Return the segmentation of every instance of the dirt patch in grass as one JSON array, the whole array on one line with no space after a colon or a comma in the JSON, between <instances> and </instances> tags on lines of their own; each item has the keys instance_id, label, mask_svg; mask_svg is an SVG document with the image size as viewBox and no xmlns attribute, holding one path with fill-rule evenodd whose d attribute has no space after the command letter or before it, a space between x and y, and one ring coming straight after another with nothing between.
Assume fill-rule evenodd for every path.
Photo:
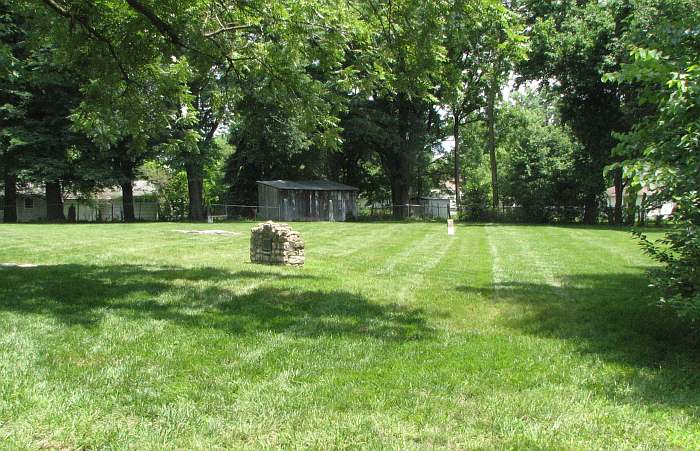
<instances>
[{"instance_id":1,"label":"dirt patch in grass","mask_svg":"<svg viewBox=\"0 0 700 451\"><path fill-rule=\"evenodd\" d=\"M241 235L241 233L222 230L173 230L176 232L189 234L204 235L215 235L234 236Z\"/></svg>"}]
</instances>

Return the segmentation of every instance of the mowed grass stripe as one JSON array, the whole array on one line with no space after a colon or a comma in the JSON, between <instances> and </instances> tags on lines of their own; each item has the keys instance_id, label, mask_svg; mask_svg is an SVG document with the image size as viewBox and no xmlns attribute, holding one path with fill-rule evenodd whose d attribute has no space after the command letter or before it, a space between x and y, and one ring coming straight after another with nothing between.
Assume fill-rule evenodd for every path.
<instances>
[{"instance_id":1,"label":"mowed grass stripe","mask_svg":"<svg viewBox=\"0 0 700 451\"><path fill-rule=\"evenodd\" d=\"M516 227L499 228L491 234L492 242L499 253L508 255L502 258L509 265L517 262L520 266L495 269L503 274L509 274L509 280L495 280L494 284L501 300L507 303L500 317L501 322L536 339L525 338L524 343L531 342L532 350L529 354L534 355L539 352L558 375L577 380L586 387L567 401L574 409L587 404L588 411L583 422L576 421L578 427L590 430L605 430L611 421L607 415L616 415L619 422L625 422L632 413L627 406L611 405L595 374L603 372L627 387L620 367L603 364L598 360L589 360L594 354L583 354L583 359L574 357L579 352L594 349L598 352L604 351L605 335L599 338L595 334L606 334L591 319L602 315L624 324L619 330L629 332L629 325L620 314L629 315L634 311L605 310L600 307L619 300L619 294L612 290L617 282L613 269L621 260L614 254L623 250L625 245L612 246L611 254L601 259L599 249L587 250L585 243L572 238L575 230L546 227ZM595 274L596 294L605 297L607 293L616 296L609 300L593 298L586 292L570 286L579 275L566 272L572 263L588 268L588 274ZM629 355L638 354L637 346L625 341L643 338L636 335L623 340L609 340L610 350L630 347ZM611 274L612 285L610 289L601 290L600 281L606 279L606 274ZM641 434L647 427L653 427L653 421L640 426L637 422L631 429ZM541 390L537 390L538 401L551 405L554 399L546 397ZM638 294L639 281L636 286L625 283L629 294ZM570 427L572 418L561 418L562 428ZM646 310L647 305L640 299L637 307ZM558 256L560 265L543 264L543 262L557 261ZM608 265L601 265L601 260L607 260ZM570 302L579 302L575 308ZM639 319L638 314L632 316Z\"/></svg>"},{"instance_id":2,"label":"mowed grass stripe","mask_svg":"<svg viewBox=\"0 0 700 451\"><path fill-rule=\"evenodd\" d=\"M0 448L249 448L607 448L698 448L698 348L683 338L684 332L641 297L646 287L645 258L627 234L618 230L528 226L459 225L456 236L447 237L444 224L293 224L308 242L305 268L267 267L248 263L248 223L206 225L137 224L120 227L67 226L75 235L66 240L50 226L9 226L6 230L27 246L7 254L13 260L51 246L62 249L65 266L0 270ZM241 232L235 237L183 235L171 229L210 228ZM121 247L122 240L148 249L142 254ZM87 254L78 237L100 245Z\"/></svg>"}]
</instances>

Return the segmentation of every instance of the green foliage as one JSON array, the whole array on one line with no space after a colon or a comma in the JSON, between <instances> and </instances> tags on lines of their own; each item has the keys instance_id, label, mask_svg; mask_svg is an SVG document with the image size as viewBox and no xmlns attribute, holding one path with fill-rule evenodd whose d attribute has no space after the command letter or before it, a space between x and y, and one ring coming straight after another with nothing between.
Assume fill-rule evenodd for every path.
<instances>
[{"instance_id":1,"label":"green foliage","mask_svg":"<svg viewBox=\"0 0 700 451\"><path fill-rule=\"evenodd\" d=\"M188 202L187 176L184 171L176 171L154 161L149 161L139 169L145 179L152 183L156 188L156 194L159 210L159 217L164 219L175 220L180 220L187 217L188 209Z\"/></svg>"},{"instance_id":2,"label":"green foliage","mask_svg":"<svg viewBox=\"0 0 700 451\"><path fill-rule=\"evenodd\" d=\"M77 70L63 61L54 43L37 39L36 32L31 25L30 18L17 12L12 5L1 4L0 9L0 39L3 57L0 57L0 105L0 165L6 174L12 174L17 178L8 180L8 185L15 183L33 183L36 188L48 183L57 188L54 195L60 196L61 185L66 189L74 189L85 184L85 175L79 156L88 143L87 139L71 127L70 114L80 101L79 86L85 80ZM59 197L49 200L56 209L49 208L50 219L60 219L62 214Z\"/></svg>"},{"instance_id":3,"label":"green foliage","mask_svg":"<svg viewBox=\"0 0 700 451\"><path fill-rule=\"evenodd\" d=\"M23 139L16 137L16 130L21 125L26 113L26 103L33 97L23 77L26 72L26 60L30 51L27 47L25 31L19 18L15 16L9 8L9 4L3 1L0 6L0 165L5 178L16 177L18 153L17 147L22 145Z\"/></svg>"},{"instance_id":4,"label":"green foliage","mask_svg":"<svg viewBox=\"0 0 700 451\"><path fill-rule=\"evenodd\" d=\"M137 169L138 174L156 186L156 197L159 207L159 217L163 219L180 220L188 217L188 178L185 171L177 168L173 168L156 160L149 160ZM217 137L213 141L217 151L211 153L217 156L205 167L205 174L203 182L205 198L208 205L225 203L228 195L228 185L224 177L225 164L232 152L232 148L226 142L224 137Z\"/></svg>"},{"instance_id":5,"label":"green foliage","mask_svg":"<svg viewBox=\"0 0 700 451\"><path fill-rule=\"evenodd\" d=\"M549 107L547 100L533 93L522 96L515 95L512 104L503 105L499 113L499 145L503 150L503 156L501 160L502 176L502 192L504 199L520 207L520 220L528 222L547 222L553 220L550 207L578 205L578 201L574 177L574 155L578 148L569 129L561 123L558 114Z\"/></svg>"},{"instance_id":6,"label":"green foliage","mask_svg":"<svg viewBox=\"0 0 700 451\"><path fill-rule=\"evenodd\" d=\"M450 5L445 22L445 45L447 56L443 64L444 73L440 82L440 93L442 104L452 123L451 133L454 142L453 155L454 172L452 177L456 187L456 202L460 205L461 183L461 127L469 121L474 121L482 111L489 126L488 141L492 162L493 192L497 194L496 173L495 137L493 133L494 104L502 86L514 64L525 56L525 40L520 31L522 27L518 22L517 15L508 10L502 2L489 0L473 1L465 1L457 0ZM494 194L495 203L498 196Z\"/></svg>"},{"instance_id":7,"label":"green foliage","mask_svg":"<svg viewBox=\"0 0 700 451\"><path fill-rule=\"evenodd\" d=\"M498 89L513 66L525 57L526 40L520 33L521 25L516 14L506 8L502 2L490 0L469 1L457 0L448 5L445 21L445 39L444 46L447 55L444 62L441 91L441 100L447 105L450 114L455 115L459 121L466 120L469 114L477 111L485 106L487 93L492 86Z\"/></svg>"},{"instance_id":8,"label":"green foliage","mask_svg":"<svg viewBox=\"0 0 700 451\"><path fill-rule=\"evenodd\" d=\"M605 79L635 88L638 92L635 104L630 105L640 116L630 132L616 136L621 141L615 150L622 159L625 172L640 186L649 186L657 191L650 200L654 205L670 199L677 204L673 217L675 226L659 243L653 243L640 234L641 243L646 252L664 265L664 271L656 275L656 283L662 290L661 305L672 307L682 316L692 321L700 321L700 195L698 190L700 185L700 31L697 27L700 4L696 1L648 3L626 38L630 49L630 61L622 66L619 71L605 75Z\"/></svg>"},{"instance_id":9,"label":"green foliage","mask_svg":"<svg viewBox=\"0 0 700 451\"><path fill-rule=\"evenodd\" d=\"M343 147L341 152L335 152L330 155L329 167L331 176L348 184L359 188L362 196L368 203L390 204L392 198L389 179L382 163L382 155L386 153L389 146L397 146L395 131L396 127L395 118L391 117L379 108L375 102L354 98L349 101L347 112L341 117Z\"/></svg>"},{"instance_id":10,"label":"green foliage","mask_svg":"<svg viewBox=\"0 0 700 451\"><path fill-rule=\"evenodd\" d=\"M493 211L490 205L490 188L488 183L468 183L464 190L463 206L464 206L463 214L460 219L471 221L489 221L493 219L494 215Z\"/></svg>"},{"instance_id":11,"label":"green foliage","mask_svg":"<svg viewBox=\"0 0 700 451\"><path fill-rule=\"evenodd\" d=\"M682 224L681 226L667 233L663 239L653 241L641 232L634 232L645 252L653 258L664 265L663 270L652 270L653 287L657 288L662 292L658 303L661 307L673 309L680 317L692 322L697 322L700 318L700 255L700 243L699 226L690 224Z\"/></svg>"},{"instance_id":12,"label":"green foliage","mask_svg":"<svg viewBox=\"0 0 700 451\"><path fill-rule=\"evenodd\" d=\"M439 104L438 96L443 74L446 50L442 33L449 15L449 3L444 1L428 2L414 0L388 1L357 1L360 17L369 24L369 39L363 47L372 60L370 64L363 65L364 71L371 82L362 85L363 89L349 94L350 106L364 112L375 120L365 141L356 131L348 133L354 141L351 147L363 141L376 154L389 183L392 205L408 205L412 196L418 195L424 190L422 177L431 159L432 148L440 139L439 115L437 111ZM400 218L408 211L404 208L397 208L393 214ZM355 123L362 123L361 119L355 117Z\"/></svg>"},{"instance_id":13,"label":"green foliage","mask_svg":"<svg viewBox=\"0 0 700 451\"><path fill-rule=\"evenodd\" d=\"M201 219L206 167L216 159L216 146L212 141L222 127L230 123L251 80L262 81L298 110L294 114L319 132L308 136L318 146L338 145L337 109L334 89L346 86L355 69L339 65L346 51L346 39L361 26L347 27L353 18L340 3L313 0L268 2L260 0L231 5L213 1L179 2L157 2L146 0L110 1L98 3L87 1L64 2L27 0L21 4L28 10L39 9L35 22L61 47L67 58L83 63L91 82L83 88L83 103L73 116L75 124L103 147L112 148L125 139L129 142L129 154L157 143L171 165L186 170L189 181L190 211L193 218ZM323 77L313 76L311 67L324 73Z\"/></svg>"},{"instance_id":14,"label":"green foliage","mask_svg":"<svg viewBox=\"0 0 700 451\"><path fill-rule=\"evenodd\" d=\"M212 144L217 149L213 152L217 157L205 168L204 187L205 198L208 205L225 203L228 197L229 187L225 177L226 162L233 152L233 148L226 140L226 136L218 136L212 140Z\"/></svg>"},{"instance_id":15,"label":"green foliage","mask_svg":"<svg viewBox=\"0 0 700 451\"><path fill-rule=\"evenodd\" d=\"M314 135L323 134L314 121L308 121L296 102L280 94L269 80L262 80L253 85L240 102L241 111L231 125L229 137L230 143L234 150L226 162L226 179L230 187L230 200L236 204L257 205L257 180L272 179L311 179L323 176L327 152L331 149L317 147L314 143L323 143L314 139Z\"/></svg>"},{"instance_id":16,"label":"green foliage","mask_svg":"<svg viewBox=\"0 0 700 451\"><path fill-rule=\"evenodd\" d=\"M520 72L526 77L539 79L542 85L548 87L560 96L560 110L564 121L570 125L578 140L582 145L575 154L577 187L583 198L586 207L585 222L595 222L598 218L598 198L605 189L604 167L616 161L611 152L615 144L612 134L627 131L629 127L629 120L622 108L623 90L618 86L602 82L601 75L617 68L624 57L620 41L625 31L625 24L634 10L634 2L620 1L574 1L554 2L538 0L525 0L524 4L530 31L530 52L528 60L520 66Z\"/></svg>"}]
</instances>

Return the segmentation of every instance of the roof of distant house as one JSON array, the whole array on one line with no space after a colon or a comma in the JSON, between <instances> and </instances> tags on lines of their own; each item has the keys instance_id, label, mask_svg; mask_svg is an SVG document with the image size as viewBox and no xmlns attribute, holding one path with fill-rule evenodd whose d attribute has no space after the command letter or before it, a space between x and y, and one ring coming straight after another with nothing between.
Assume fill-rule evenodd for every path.
<instances>
[{"instance_id":1,"label":"roof of distant house","mask_svg":"<svg viewBox=\"0 0 700 451\"><path fill-rule=\"evenodd\" d=\"M31 183L20 185L17 188L17 194L25 196L37 196L41 197L45 195L45 191L44 186Z\"/></svg>"},{"instance_id":2,"label":"roof of distant house","mask_svg":"<svg viewBox=\"0 0 700 451\"><path fill-rule=\"evenodd\" d=\"M156 186L147 180L135 180L133 183L133 196L137 197L154 194L157 192ZM117 199L122 197L122 191L120 186L115 186L103 189L93 194L90 198L100 200L104 200ZM45 197L45 189L43 185L30 183L25 185L20 186L18 190L18 195L29 196L34 196ZM65 192L64 197L66 200L79 198L74 193Z\"/></svg>"},{"instance_id":3,"label":"roof of distant house","mask_svg":"<svg viewBox=\"0 0 700 451\"><path fill-rule=\"evenodd\" d=\"M644 187L643 187L637 192L637 196L640 196L644 194L649 195L653 194L657 191L646 186ZM609 197L615 197L616 190L615 186L614 186L607 188L606 192ZM623 188L623 196L629 195L628 194L628 187Z\"/></svg>"},{"instance_id":4,"label":"roof of distant house","mask_svg":"<svg viewBox=\"0 0 700 451\"><path fill-rule=\"evenodd\" d=\"M257 183L283 190L299 190L322 191L359 191L358 188L336 182L325 180L301 181L279 180L272 180L268 181L257 181Z\"/></svg>"}]
</instances>

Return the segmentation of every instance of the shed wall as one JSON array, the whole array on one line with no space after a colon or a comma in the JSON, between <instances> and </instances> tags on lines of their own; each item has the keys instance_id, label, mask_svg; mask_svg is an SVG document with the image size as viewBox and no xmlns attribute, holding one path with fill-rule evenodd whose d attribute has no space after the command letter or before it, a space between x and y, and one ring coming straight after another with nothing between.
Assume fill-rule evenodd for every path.
<instances>
[{"instance_id":1,"label":"shed wall","mask_svg":"<svg viewBox=\"0 0 700 451\"><path fill-rule=\"evenodd\" d=\"M426 198L421 198L420 203L423 208L423 216L427 218L437 218L448 219L450 216L450 199Z\"/></svg>"},{"instance_id":2,"label":"shed wall","mask_svg":"<svg viewBox=\"0 0 700 451\"><path fill-rule=\"evenodd\" d=\"M259 206L257 214L261 219L276 220L283 220L280 216L279 207L278 194L279 190L270 186L258 184L258 206Z\"/></svg>"},{"instance_id":3,"label":"shed wall","mask_svg":"<svg viewBox=\"0 0 700 451\"><path fill-rule=\"evenodd\" d=\"M340 190L335 191L329 190L282 190L266 185L258 184L258 196L260 208L258 214L261 218L285 221L345 221L351 216L357 216L357 192Z\"/></svg>"}]
</instances>

